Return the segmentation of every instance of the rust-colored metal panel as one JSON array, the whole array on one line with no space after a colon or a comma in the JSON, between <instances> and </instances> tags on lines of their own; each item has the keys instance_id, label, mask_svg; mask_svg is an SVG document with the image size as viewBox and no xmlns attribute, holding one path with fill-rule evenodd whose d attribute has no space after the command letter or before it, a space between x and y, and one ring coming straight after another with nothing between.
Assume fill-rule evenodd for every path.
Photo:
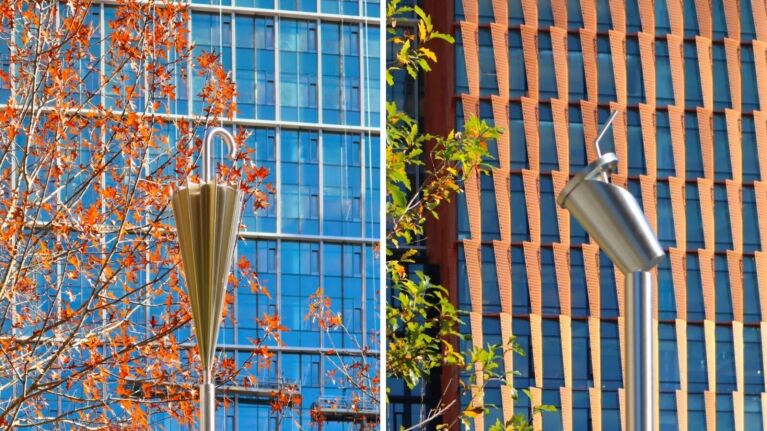
<instances>
[{"instance_id":1,"label":"rust-colored metal panel","mask_svg":"<svg viewBox=\"0 0 767 431\"><path fill-rule=\"evenodd\" d=\"M477 0L462 0L463 7L465 19L469 22L475 24L479 24L478 13L479 4Z\"/></svg>"},{"instance_id":2,"label":"rust-colored metal panel","mask_svg":"<svg viewBox=\"0 0 767 431\"><path fill-rule=\"evenodd\" d=\"M725 38L724 41L729 84L732 104L733 109L740 110L742 109L742 97L741 74L741 64L740 41L735 39Z\"/></svg>"},{"instance_id":3,"label":"rust-colored metal panel","mask_svg":"<svg viewBox=\"0 0 767 431\"><path fill-rule=\"evenodd\" d=\"M733 245L733 250L741 252L743 251L743 218L742 214L743 210L742 197L742 185L739 181L731 180L725 180L728 199L728 205L730 222L731 226Z\"/></svg>"},{"instance_id":4,"label":"rust-colored metal panel","mask_svg":"<svg viewBox=\"0 0 767 431\"><path fill-rule=\"evenodd\" d=\"M570 245L570 218L569 211L557 205L556 210L560 242L563 244ZM553 187L555 196L559 195L565 186L569 178L567 174L559 171L551 171Z\"/></svg>"},{"instance_id":5,"label":"rust-colored metal panel","mask_svg":"<svg viewBox=\"0 0 767 431\"><path fill-rule=\"evenodd\" d=\"M590 407L591 427L592 431L602 431L602 410L601 406L602 394L600 387L590 387L589 390Z\"/></svg>"},{"instance_id":6,"label":"rust-colored metal panel","mask_svg":"<svg viewBox=\"0 0 767 431\"><path fill-rule=\"evenodd\" d=\"M569 175L569 145L568 110L568 106L566 101L558 99L550 99L553 119L559 169L565 176Z\"/></svg>"},{"instance_id":7,"label":"rust-colored metal panel","mask_svg":"<svg viewBox=\"0 0 767 431\"><path fill-rule=\"evenodd\" d=\"M727 257L730 288L734 320L740 322L744 322L743 285L743 252L728 250L726 252Z\"/></svg>"},{"instance_id":8,"label":"rust-colored metal panel","mask_svg":"<svg viewBox=\"0 0 767 431\"><path fill-rule=\"evenodd\" d=\"M676 36L683 37L684 33L684 0L667 0L667 11L672 34Z\"/></svg>"},{"instance_id":9,"label":"rust-colored metal panel","mask_svg":"<svg viewBox=\"0 0 767 431\"><path fill-rule=\"evenodd\" d=\"M509 340L512 336L512 316L510 313L500 312L501 334L504 340ZM514 413L514 401L509 391L506 396L502 391L502 398L504 419L507 420L511 418ZM510 373L514 371L514 353L509 349L504 349L503 358L505 373Z\"/></svg>"},{"instance_id":10,"label":"rust-colored metal panel","mask_svg":"<svg viewBox=\"0 0 767 431\"><path fill-rule=\"evenodd\" d=\"M593 143L598 135L598 107L596 101L585 100L581 100L580 104L582 116L582 120L584 135L584 140L588 162L596 159L597 155Z\"/></svg>"},{"instance_id":11,"label":"rust-colored metal panel","mask_svg":"<svg viewBox=\"0 0 767 431\"><path fill-rule=\"evenodd\" d=\"M763 320L760 324L760 328L762 357L763 364L767 362L767 321ZM767 386L767 375L764 376L765 384ZM765 399L763 394L762 400L764 404ZM762 411L767 411L766 409ZM767 417L767 415L764 416Z\"/></svg>"},{"instance_id":12,"label":"rust-colored metal panel","mask_svg":"<svg viewBox=\"0 0 767 431\"><path fill-rule=\"evenodd\" d=\"M759 164L760 179L764 181L767 179L767 115L761 111L753 111L753 115L754 119L756 136L757 149ZM763 241L762 244L767 244Z\"/></svg>"},{"instance_id":13,"label":"rust-colored metal panel","mask_svg":"<svg viewBox=\"0 0 767 431\"><path fill-rule=\"evenodd\" d=\"M542 391L541 386L533 388L530 388L531 398L531 405L537 406L542 404ZM539 415L533 415L533 428L538 430L542 429L542 417L539 413Z\"/></svg>"},{"instance_id":14,"label":"rust-colored metal panel","mask_svg":"<svg viewBox=\"0 0 767 431\"><path fill-rule=\"evenodd\" d=\"M509 90L509 71L508 36L508 25L506 21L503 24L491 23L490 26L493 49L493 53L496 69L496 76L498 87L498 93L508 100Z\"/></svg>"},{"instance_id":15,"label":"rust-colored metal panel","mask_svg":"<svg viewBox=\"0 0 767 431\"><path fill-rule=\"evenodd\" d=\"M535 385L538 387L543 387L543 369L544 365L543 360L543 346L542 323L541 315L533 313L529 315L533 364L535 377Z\"/></svg>"},{"instance_id":16,"label":"rust-colored metal panel","mask_svg":"<svg viewBox=\"0 0 767 431\"><path fill-rule=\"evenodd\" d=\"M614 102L610 102L610 106L611 112L619 111L620 112L614 121L612 127L615 152L618 158L618 174L624 176L628 174L628 151L627 128L627 112L626 105Z\"/></svg>"},{"instance_id":17,"label":"rust-colored metal panel","mask_svg":"<svg viewBox=\"0 0 767 431\"><path fill-rule=\"evenodd\" d=\"M754 185L756 199L756 205L759 223L760 244L767 245L767 183L760 181L756 181L752 184ZM767 317L766 313L764 317Z\"/></svg>"},{"instance_id":18,"label":"rust-colored metal panel","mask_svg":"<svg viewBox=\"0 0 767 431\"><path fill-rule=\"evenodd\" d=\"M593 242L589 243L585 243L581 245L583 254L586 283L590 312L590 316L598 318L601 316L600 285L599 247Z\"/></svg>"},{"instance_id":19,"label":"rust-colored metal panel","mask_svg":"<svg viewBox=\"0 0 767 431\"><path fill-rule=\"evenodd\" d=\"M521 104L524 123L525 137L527 147L528 159L528 163L530 170L538 172L540 169L539 134L539 109L538 100L525 97L521 97Z\"/></svg>"},{"instance_id":20,"label":"rust-colored metal panel","mask_svg":"<svg viewBox=\"0 0 767 431\"><path fill-rule=\"evenodd\" d=\"M675 171L676 176L684 180L686 177L686 156L685 133L685 113L683 107L671 105L667 107L670 125L671 140L674 159Z\"/></svg>"},{"instance_id":21,"label":"rust-colored metal panel","mask_svg":"<svg viewBox=\"0 0 767 431\"><path fill-rule=\"evenodd\" d=\"M598 99L598 79L597 50L597 40L596 31L585 28L579 29L584 69L585 82L588 100L596 102Z\"/></svg>"},{"instance_id":22,"label":"rust-colored metal panel","mask_svg":"<svg viewBox=\"0 0 767 431\"><path fill-rule=\"evenodd\" d=\"M624 105L627 103L627 86L626 63L626 35L622 32L609 30L609 38L611 49L611 53L617 102Z\"/></svg>"},{"instance_id":23,"label":"rust-colored metal panel","mask_svg":"<svg viewBox=\"0 0 767 431\"><path fill-rule=\"evenodd\" d=\"M493 180L495 193L498 222L501 236L501 240L507 242L511 240L511 207L510 200L509 177L509 170L504 168L497 168L492 171Z\"/></svg>"},{"instance_id":24,"label":"rust-colored metal panel","mask_svg":"<svg viewBox=\"0 0 767 431\"><path fill-rule=\"evenodd\" d=\"M541 227L540 220L540 182L539 172L525 169L522 172L523 183L530 235L530 240L535 243L540 244Z\"/></svg>"},{"instance_id":25,"label":"rust-colored metal panel","mask_svg":"<svg viewBox=\"0 0 767 431\"><path fill-rule=\"evenodd\" d=\"M683 37L668 33L667 38L668 54L674 95L675 105L683 108L685 105L685 85L684 62L684 42ZM674 2L679 0L668 0Z\"/></svg>"},{"instance_id":26,"label":"rust-colored metal panel","mask_svg":"<svg viewBox=\"0 0 767 431\"><path fill-rule=\"evenodd\" d=\"M527 275L528 289L531 306L531 311L533 314L542 315L542 310L540 261L540 243L528 242L524 242L523 247L525 258L525 266Z\"/></svg>"},{"instance_id":27,"label":"rust-colored metal panel","mask_svg":"<svg viewBox=\"0 0 767 431\"><path fill-rule=\"evenodd\" d=\"M626 380L626 366L625 335L625 318L622 314L617 318L618 330L619 350L621 366L621 373L622 381L625 382Z\"/></svg>"},{"instance_id":28,"label":"rust-colored metal panel","mask_svg":"<svg viewBox=\"0 0 767 431\"><path fill-rule=\"evenodd\" d=\"M471 312L469 316L470 320L470 325L472 337L472 345L476 348L483 347L482 311L478 312ZM478 407L484 406L484 393L483 389L484 385L484 375L481 369L477 369L475 372L476 383L471 387L472 397L472 402L473 406ZM474 423L477 428L475 429L484 429L484 413L480 411L474 419Z\"/></svg>"},{"instance_id":29,"label":"rust-colored metal panel","mask_svg":"<svg viewBox=\"0 0 767 431\"><path fill-rule=\"evenodd\" d=\"M533 99L539 100L539 76L538 53L538 42L537 27L533 27L528 25L521 25L520 29L525 67L528 89L528 96Z\"/></svg>"},{"instance_id":30,"label":"rust-colored metal panel","mask_svg":"<svg viewBox=\"0 0 767 431\"><path fill-rule=\"evenodd\" d=\"M656 30L655 29L655 7L654 0L638 0L639 12L642 29L642 32L650 34L654 34Z\"/></svg>"},{"instance_id":31,"label":"rust-colored metal panel","mask_svg":"<svg viewBox=\"0 0 767 431\"><path fill-rule=\"evenodd\" d=\"M680 385L681 390L687 391L688 387L687 368L688 368L687 339L687 324L686 320L680 319L676 319L675 321L677 353L679 369Z\"/></svg>"},{"instance_id":32,"label":"rust-colored metal panel","mask_svg":"<svg viewBox=\"0 0 767 431\"><path fill-rule=\"evenodd\" d=\"M566 106L569 99L568 63L567 40L568 35L566 28L550 27L550 33L555 73L557 85L558 97Z\"/></svg>"},{"instance_id":33,"label":"rust-colored metal panel","mask_svg":"<svg viewBox=\"0 0 767 431\"><path fill-rule=\"evenodd\" d=\"M705 249L714 250L715 248L715 234L714 211L714 202L713 181L705 178L697 178L698 188L701 212L701 216L704 238Z\"/></svg>"},{"instance_id":34,"label":"rust-colored metal panel","mask_svg":"<svg viewBox=\"0 0 767 431\"><path fill-rule=\"evenodd\" d=\"M699 31L700 35L710 39L712 36L712 19L711 0L695 0L695 6Z\"/></svg>"},{"instance_id":35,"label":"rust-colored metal panel","mask_svg":"<svg viewBox=\"0 0 767 431\"><path fill-rule=\"evenodd\" d=\"M618 391L619 405L619 414L621 426L621 430L626 430L626 421L625 414L626 416L625 395L625 388L618 388L617 393ZM625 374L624 376L624 382L625 380Z\"/></svg>"},{"instance_id":36,"label":"rust-colored metal panel","mask_svg":"<svg viewBox=\"0 0 767 431\"><path fill-rule=\"evenodd\" d=\"M755 84L758 91L760 109L763 111L767 110L767 41L763 40L753 40L752 45L754 62L756 77ZM767 25L763 23L762 26Z\"/></svg>"},{"instance_id":37,"label":"rust-colored metal panel","mask_svg":"<svg viewBox=\"0 0 767 431\"><path fill-rule=\"evenodd\" d=\"M684 248L677 248L671 247L669 250L669 256L675 295L675 299L678 319L687 319L687 293L686 260L686 252Z\"/></svg>"},{"instance_id":38,"label":"rust-colored metal panel","mask_svg":"<svg viewBox=\"0 0 767 431\"><path fill-rule=\"evenodd\" d=\"M471 239L465 239L463 242L468 279L470 300L472 307L472 312L482 314L482 283L481 250L481 245L479 240ZM481 332L481 324L479 328Z\"/></svg>"},{"instance_id":39,"label":"rust-colored metal panel","mask_svg":"<svg viewBox=\"0 0 767 431\"><path fill-rule=\"evenodd\" d=\"M716 328L715 321L706 319L704 322L704 329L705 345L707 365L708 383L708 387L709 391L716 391L716 383L717 379L716 366L716 343L715 332Z\"/></svg>"},{"instance_id":40,"label":"rust-colored metal panel","mask_svg":"<svg viewBox=\"0 0 767 431\"><path fill-rule=\"evenodd\" d=\"M479 96L479 73L478 40L477 36L478 28L476 23L464 21L460 23L462 40L464 51L467 78L470 94L473 96Z\"/></svg>"},{"instance_id":41,"label":"rust-colored metal panel","mask_svg":"<svg viewBox=\"0 0 767 431\"><path fill-rule=\"evenodd\" d=\"M561 315L571 316L571 288L570 265L570 248L569 244L552 243L553 250L555 269L556 274Z\"/></svg>"},{"instance_id":42,"label":"rust-colored metal panel","mask_svg":"<svg viewBox=\"0 0 767 431\"><path fill-rule=\"evenodd\" d=\"M609 0L611 18L612 22L612 28L616 31L624 33L626 32L626 9L625 0Z\"/></svg>"},{"instance_id":43,"label":"rust-colored metal panel","mask_svg":"<svg viewBox=\"0 0 767 431\"><path fill-rule=\"evenodd\" d=\"M705 178L713 180L714 178L714 155L713 132L713 114L711 110L699 107L696 110L697 114L698 126L700 141L704 173Z\"/></svg>"},{"instance_id":44,"label":"rust-colored metal panel","mask_svg":"<svg viewBox=\"0 0 767 431\"><path fill-rule=\"evenodd\" d=\"M744 398L744 393L742 389L732 393L733 401L734 427L735 431L745 431L745 421Z\"/></svg>"},{"instance_id":45,"label":"rust-colored metal panel","mask_svg":"<svg viewBox=\"0 0 767 431\"><path fill-rule=\"evenodd\" d=\"M510 256L510 241L493 241L495 263L496 265L497 280L499 288L499 295L501 303L501 312L506 313L510 315L512 311L512 296Z\"/></svg>"},{"instance_id":46,"label":"rust-colored metal panel","mask_svg":"<svg viewBox=\"0 0 767 431\"><path fill-rule=\"evenodd\" d=\"M491 96L491 101L493 112L493 120L496 127L503 129L503 131L497 139L498 160L500 169L510 169L510 152L511 144L510 139L511 135L509 129L509 108L508 110L509 100L506 92L504 96Z\"/></svg>"},{"instance_id":47,"label":"rust-colored metal panel","mask_svg":"<svg viewBox=\"0 0 767 431\"><path fill-rule=\"evenodd\" d=\"M645 98L647 104L654 106L656 102L655 52L655 37L654 32L650 33L641 32L637 34L640 51L640 59L642 68L642 72L644 84Z\"/></svg>"},{"instance_id":48,"label":"rust-colored metal panel","mask_svg":"<svg viewBox=\"0 0 767 431\"><path fill-rule=\"evenodd\" d=\"M767 41L767 4L762 0L751 0L751 7L756 35L756 40L763 41ZM750 0L741 0L745 2ZM763 428L767 429L767 425Z\"/></svg>"},{"instance_id":49,"label":"rust-colored metal panel","mask_svg":"<svg viewBox=\"0 0 767 431\"><path fill-rule=\"evenodd\" d=\"M580 3L583 21L583 25L585 29L595 32L597 31L597 9L596 0L580 0Z\"/></svg>"},{"instance_id":50,"label":"rust-colored metal panel","mask_svg":"<svg viewBox=\"0 0 767 431\"><path fill-rule=\"evenodd\" d=\"M572 402L572 389L569 387L561 387L560 390L561 416L562 422L562 431L573 431Z\"/></svg>"},{"instance_id":51,"label":"rust-colored metal panel","mask_svg":"<svg viewBox=\"0 0 767 431\"><path fill-rule=\"evenodd\" d=\"M711 321L715 321L715 285L714 256L713 251L704 249L699 249L698 252L701 280L702 289L704 304L705 318Z\"/></svg>"},{"instance_id":52,"label":"rust-colored metal panel","mask_svg":"<svg viewBox=\"0 0 767 431\"><path fill-rule=\"evenodd\" d=\"M707 431L716 431L716 392L712 390L704 391L705 414L706 418L706 427Z\"/></svg>"},{"instance_id":53,"label":"rust-colored metal panel","mask_svg":"<svg viewBox=\"0 0 767 431\"><path fill-rule=\"evenodd\" d=\"M688 431L688 421L687 390L676 390L677 421L679 431Z\"/></svg>"},{"instance_id":54,"label":"rust-colored metal panel","mask_svg":"<svg viewBox=\"0 0 767 431\"><path fill-rule=\"evenodd\" d=\"M568 25L568 0L551 0L553 18L554 20L554 26L560 29L567 29Z\"/></svg>"},{"instance_id":55,"label":"rust-colored metal panel","mask_svg":"<svg viewBox=\"0 0 767 431\"><path fill-rule=\"evenodd\" d=\"M704 107L710 110L714 108L713 101L713 72L712 43L711 39L706 37L695 36L698 58L701 85Z\"/></svg>"},{"instance_id":56,"label":"rust-colored metal panel","mask_svg":"<svg viewBox=\"0 0 767 431\"><path fill-rule=\"evenodd\" d=\"M536 0L521 0L521 4L524 18L525 25L537 28L538 26L538 6Z\"/></svg>"},{"instance_id":57,"label":"rust-colored metal panel","mask_svg":"<svg viewBox=\"0 0 767 431\"><path fill-rule=\"evenodd\" d=\"M656 182L655 178L644 175L640 175L640 184L643 210L648 221L654 232L657 232L657 197Z\"/></svg>"},{"instance_id":58,"label":"rust-colored metal panel","mask_svg":"<svg viewBox=\"0 0 767 431\"><path fill-rule=\"evenodd\" d=\"M565 387L572 388L572 341L571 318L569 315L559 315L560 333L560 338L563 362L563 372Z\"/></svg>"},{"instance_id":59,"label":"rust-colored metal panel","mask_svg":"<svg viewBox=\"0 0 767 431\"><path fill-rule=\"evenodd\" d=\"M736 40L739 43L741 35L740 14L741 13L740 0L729 0L723 1L724 7L724 11L729 38ZM751 0L744 0L749 1Z\"/></svg>"},{"instance_id":60,"label":"rust-colored metal panel","mask_svg":"<svg viewBox=\"0 0 767 431\"><path fill-rule=\"evenodd\" d=\"M656 136L656 116L655 107L647 104L639 104L639 109L641 125L644 152L646 168L646 174L654 180L657 176L657 159Z\"/></svg>"},{"instance_id":61,"label":"rust-colored metal panel","mask_svg":"<svg viewBox=\"0 0 767 431\"><path fill-rule=\"evenodd\" d=\"M668 179L673 217L673 221L675 230L676 246L681 250L686 250L687 239L686 236L686 211L685 188L685 182L683 178L675 177L669 177Z\"/></svg>"},{"instance_id":62,"label":"rust-colored metal panel","mask_svg":"<svg viewBox=\"0 0 767 431\"><path fill-rule=\"evenodd\" d=\"M492 0L492 5L495 19L495 23L502 25L507 28L508 24L508 4L507 0Z\"/></svg>"}]
</instances>

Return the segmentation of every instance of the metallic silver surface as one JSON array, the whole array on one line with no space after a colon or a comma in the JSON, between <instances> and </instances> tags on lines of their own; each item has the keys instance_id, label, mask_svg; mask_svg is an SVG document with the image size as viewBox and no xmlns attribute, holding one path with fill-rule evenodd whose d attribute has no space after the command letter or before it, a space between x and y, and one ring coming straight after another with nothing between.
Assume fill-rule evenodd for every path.
<instances>
[{"instance_id":1,"label":"metallic silver surface","mask_svg":"<svg viewBox=\"0 0 767 431\"><path fill-rule=\"evenodd\" d=\"M200 430L211 431L215 429L215 389L213 384L209 383L204 383L199 386L200 392Z\"/></svg>"},{"instance_id":2,"label":"metallic silver surface","mask_svg":"<svg viewBox=\"0 0 767 431\"><path fill-rule=\"evenodd\" d=\"M624 383L626 402L626 423L627 431L651 431L653 427L653 393L653 361L652 314L652 277L650 272L638 271L626 275L625 282L625 313L626 379Z\"/></svg>"},{"instance_id":3,"label":"metallic silver surface","mask_svg":"<svg viewBox=\"0 0 767 431\"><path fill-rule=\"evenodd\" d=\"M582 172L576 175L566 186L558 196L559 205L569 210L590 236L594 238L599 245L624 274L636 271L645 271L651 269L665 254L662 248L636 200L626 189L604 181L605 174L609 173L617 163L617 159L613 153L606 153L592 163Z\"/></svg>"},{"instance_id":4,"label":"metallic silver surface","mask_svg":"<svg viewBox=\"0 0 767 431\"><path fill-rule=\"evenodd\" d=\"M211 179L210 145L214 136L221 134L233 155L235 151L235 143L231 134L223 128L215 128L207 133L203 145L203 184L189 183L174 192L171 201L183 266L183 271L192 310L192 317L202 365L203 383L200 387L200 430L213 431L215 419L215 389L212 383L212 368L228 277L239 228L243 196L238 187L218 183Z\"/></svg>"}]
</instances>

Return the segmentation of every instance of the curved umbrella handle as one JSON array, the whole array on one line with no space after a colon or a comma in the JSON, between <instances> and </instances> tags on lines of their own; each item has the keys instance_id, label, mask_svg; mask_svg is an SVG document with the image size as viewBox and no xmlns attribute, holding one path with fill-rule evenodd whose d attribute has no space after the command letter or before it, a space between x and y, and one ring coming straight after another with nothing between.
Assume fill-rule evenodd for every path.
<instances>
[{"instance_id":1,"label":"curved umbrella handle","mask_svg":"<svg viewBox=\"0 0 767 431\"><path fill-rule=\"evenodd\" d=\"M229 150L229 157L234 158L237 149L235 140L232 134L226 129L222 127L216 127L207 131L205 135L201 152L203 163L203 171L202 178L205 183L211 181L212 159L210 155L213 138L217 135L221 135L222 139Z\"/></svg>"}]
</instances>

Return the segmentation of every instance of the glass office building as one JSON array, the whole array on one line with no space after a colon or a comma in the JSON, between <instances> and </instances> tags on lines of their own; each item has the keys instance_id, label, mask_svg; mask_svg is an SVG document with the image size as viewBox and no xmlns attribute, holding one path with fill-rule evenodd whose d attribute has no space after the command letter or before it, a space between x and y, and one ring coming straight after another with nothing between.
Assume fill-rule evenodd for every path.
<instances>
[{"instance_id":1,"label":"glass office building","mask_svg":"<svg viewBox=\"0 0 767 431\"><path fill-rule=\"evenodd\" d=\"M255 318L277 313L286 329L281 336L284 346L272 342L271 348L275 353L273 366L252 371L259 385L234 391L220 388L217 394L230 400L217 408L217 430L283 430L316 429L310 410L327 406L347 410L328 415L324 430L352 429L363 416L377 422L378 407L349 384L330 375L340 362L366 361L371 370L378 370L378 356L380 260L375 248L380 238L381 185L381 4L379 0L217 0L209 4L194 1L189 6L189 33L197 55L210 51L217 53L237 84L237 114L224 126L232 131L246 129L251 133L245 144L253 151L255 164L270 169L267 181L274 186L269 208L255 212L251 205L243 210L243 230L234 258L246 257L271 296L258 295L243 287L235 290L231 317L224 320L218 340L219 350L241 363L253 353L253 341L264 335ZM194 74L188 81L179 73L176 83L177 97L170 102L171 121L203 113L203 102L198 96L205 79ZM322 336L319 326L308 318L310 298L321 287L332 302L332 309L340 314L347 329ZM93 2L88 20L97 29L93 36L94 50L108 49L108 42L101 39L117 9L108 2ZM296 411L280 419L272 410L270 392L285 385L296 385L303 403ZM181 429L171 419L152 417L152 429ZM169 148L175 148L177 128L167 125ZM98 89L98 75L94 74L91 91ZM106 106L111 106L110 94L102 95ZM184 340L190 328L181 331L177 339ZM79 280L81 290L88 288L87 280Z\"/></svg>"},{"instance_id":2,"label":"glass office building","mask_svg":"<svg viewBox=\"0 0 767 431\"><path fill-rule=\"evenodd\" d=\"M528 356L504 356L501 369L519 371L514 380L516 388L530 388L534 404L552 404L559 410L534 418L536 430L619 430L624 419L623 276L555 199L569 179L595 157L594 140L612 110L621 112L601 148L616 153L620 162L614 181L636 195L668 255L653 274L656 282L654 319L655 357L655 430L762 430L767 422L764 363L767 280L767 257L762 250L767 239L767 118L762 110L767 109L767 10L762 2L667 0L425 0L424 5L442 31L450 29L456 37L455 45L441 54L440 65L452 64L451 71L425 78L425 128L444 133L474 114L506 131L491 147L493 171L466 181L466 191L437 223L450 239L430 238L429 260L440 265L440 278L466 313L465 346L504 342L514 334ZM522 395L515 402L507 389L491 383L484 389L483 402L499 407L473 420L476 429L485 429L515 412L530 414L531 401ZM439 81L453 81L452 91L446 91ZM459 396L456 388L446 388L453 398ZM445 421L455 418L458 410L450 411Z\"/></svg>"}]
</instances>

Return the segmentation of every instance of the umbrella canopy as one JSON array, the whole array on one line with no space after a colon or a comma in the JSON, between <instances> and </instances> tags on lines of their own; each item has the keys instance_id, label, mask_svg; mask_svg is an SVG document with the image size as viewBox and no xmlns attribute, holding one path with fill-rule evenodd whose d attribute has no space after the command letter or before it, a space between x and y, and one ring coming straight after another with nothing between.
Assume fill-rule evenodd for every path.
<instances>
[{"instance_id":1,"label":"umbrella canopy","mask_svg":"<svg viewBox=\"0 0 767 431\"><path fill-rule=\"evenodd\" d=\"M220 324L226 286L239 227L243 196L240 188L216 182L211 176L210 146L215 135L221 135L233 155L236 151L234 137L226 130L219 127L210 130L206 135L202 149L203 169L202 184L187 182L186 186L175 191L172 197L172 207L176 225L187 289L192 308L192 315L204 372L203 377L206 383L210 382L210 375Z\"/></svg>"},{"instance_id":2,"label":"umbrella canopy","mask_svg":"<svg viewBox=\"0 0 767 431\"><path fill-rule=\"evenodd\" d=\"M186 284L192 308L193 320L203 367L206 373L211 369L221 318L227 280L232 261L233 252L238 232L242 203L242 192L232 187L212 182L207 182L200 185L191 183L175 192L172 198L172 205L174 216L176 222Z\"/></svg>"}]
</instances>

